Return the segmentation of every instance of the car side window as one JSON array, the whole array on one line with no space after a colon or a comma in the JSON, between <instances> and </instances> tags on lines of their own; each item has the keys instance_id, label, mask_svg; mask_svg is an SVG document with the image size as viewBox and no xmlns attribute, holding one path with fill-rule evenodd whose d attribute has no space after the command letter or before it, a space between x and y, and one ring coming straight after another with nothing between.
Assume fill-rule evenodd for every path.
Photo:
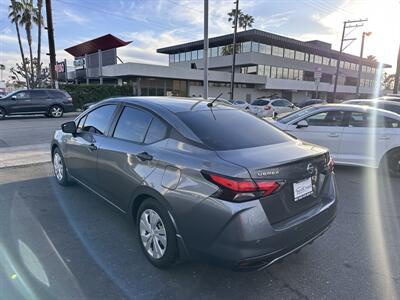
<instances>
[{"instance_id":1,"label":"car side window","mask_svg":"<svg viewBox=\"0 0 400 300\"><path fill-rule=\"evenodd\" d=\"M24 91L20 92L15 95L17 99L21 100L24 99L28 99L29 97L29 95L27 91Z\"/></svg>"},{"instance_id":2,"label":"car side window","mask_svg":"<svg viewBox=\"0 0 400 300\"><path fill-rule=\"evenodd\" d=\"M138 143L143 143L150 124L153 118L151 114L145 111L138 109L130 107L125 107L122 112L119 119L114 132L113 137L130 141Z\"/></svg>"},{"instance_id":3,"label":"car side window","mask_svg":"<svg viewBox=\"0 0 400 300\"><path fill-rule=\"evenodd\" d=\"M34 99L44 99L48 97L46 91L42 90L31 90L33 91L29 91L30 97Z\"/></svg>"},{"instance_id":4,"label":"car side window","mask_svg":"<svg viewBox=\"0 0 400 300\"><path fill-rule=\"evenodd\" d=\"M384 127L384 118L382 115L378 115L374 116L375 115L365 112L354 112L354 111L350 113L349 123L349 127L373 127L380 128Z\"/></svg>"},{"instance_id":5,"label":"car side window","mask_svg":"<svg viewBox=\"0 0 400 300\"><path fill-rule=\"evenodd\" d=\"M276 100L278 101L274 101L273 104L272 102L273 106L284 107L289 107L293 104L292 103L286 100Z\"/></svg>"},{"instance_id":6,"label":"car side window","mask_svg":"<svg viewBox=\"0 0 400 300\"><path fill-rule=\"evenodd\" d=\"M382 108L386 110L387 110L400 114L400 105L393 105L387 104Z\"/></svg>"},{"instance_id":7,"label":"car side window","mask_svg":"<svg viewBox=\"0 0 400 300\"><path fill-rule=\"evenodd\" d=\"M311 116L305 119L308 122L309 126L343 126L344 112L342 111L324 111Z\"/></svg>"},{"instance_id":8,"label":"car side window","mask_svg":"<svg viewBox=\"0 0 400 300\"><path fill-rule=\"evenodd\" d=\"M84 124L81 128L81 131L93 133L103 135L107 129L112 119L114 111L115 111L116 105L104 105L94 110L87 114L85 118ZM78 123L78 128L80 125Z\"/></svg>"},{"instance_id":9,"label":"car side window","mask_svg":"<svg viewBox=\"0 0 400 300\"><path fill-rule=\"evenodd\" d=\"M145 143L147 144L154 143L158 141L163 140L166 136L168 128L166 124L158 118L154 117L152 120L145 139Z\"/></svg>"},{"instance_id":10,"label":"car side window","mask_svg":"<svg viewBox=\"0 0 400 300\"><path fill-rule=\"evenodd\" d=\"M269 101L265 100L258 100L254 101L252 105L259 106L263 106L269 104Z\"/></svg>"},{"instance_id":11,"label":"car side window","mask_svg":"<svg viewBox=\"0 0 400 300\"><path fill-rule=\"evenodd\" d=\"M384 117L385 128L400 128L400 121L392 118L386 117Z\"/></svg>"}]
</instances>

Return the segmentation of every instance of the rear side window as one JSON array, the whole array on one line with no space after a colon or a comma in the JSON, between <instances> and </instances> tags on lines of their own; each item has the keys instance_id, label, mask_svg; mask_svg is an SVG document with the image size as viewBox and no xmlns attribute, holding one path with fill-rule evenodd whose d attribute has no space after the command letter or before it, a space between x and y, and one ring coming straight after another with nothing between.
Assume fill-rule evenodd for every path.
<instances>
[{"instance_id":1,"label":"rear side window","mask_svg":"<svg viewBox=\"0 0 400 300\"><path fill-rule=\"evenodd\" d=\"M31 97L31 98L38 99L44 99L48 97L47 93L45 92L47 91L41 90L31 90L33 91L29 91L29 93Z\"/></svg>"},{"instance_id":2,"label":"rear side window","mask_svg":"<svg viewBox=\"0 0 400 300\"><path fill-rule=\"evenodd\" d=\"M343 126L344 115L344 111L325 111L311 116L306 119L310 127L311 126Z\"/></svg>"},{"instance_id":3,"label":"rear side window","mask_svg":"<svg viewBox=\"0 0 400 300\"><path fill-rule=\"evenodd\" d=\"M252 104L252 105L259 106L263 106L269 104L269 101L268 100L264 100L258 99L260 100L255 100Z\"/></svg>"},{"instance_id":4,"label":"rear side window","mask_svg":"<svg viewBox=\"0 0 400 300\"><path fill-rule=\"evenodd\" d=\"M146 136L145 141L146 144L154 143L161 140L165 138L167 133L168 128L164 122L155 117L154 117L151 123Z\"/></svg>"},{"instance_id":5,"label":"rear side window","mask_svg":"<svg viewBox=\"0 0 400 300\"><path fill-rule=\"evenodd\" d=\"M152 119L152 115L145 111L138 109L130 107L125 107L119 119L117 124L113 135L114 137L138 143L143 143L145 137L151 121Z\"/></svg>"},{"instance_id":6,"label":"rear side window","mask_svg":"<svg viewBox=\"0 0 400 300\"><path fill-rule=\"evenodd\" d=\"M292 140L289 136L279 130L265 121L239 110L211 110L183 112L177 114L180 119L194 132L205 145L214 150L229 150L254 147L262 146L286 142Z\"/></svg>"},{"instance_id":7,"label":"rear side window","mask_svg":"<svg viewBox=\"0 0 400 300\"><path fill-rule=\"evenodd\" d=\"M103 135L107 129L110 123L113 116L114 110L115 112L116 105L104 105L90 112L85 118L84 124L81 129L83 131Z\"/></svg>"},{"instance_id":8,"label":"rear side window","mask_svg":"<svg viewBox=\"0 0 400 300\"><path fill-rule=\"evenodd\" d=\"M400 105L395 105L387 104L385 105L384 105L383 109L387 110L400 114Z\"/></svg>"}]
</instances>

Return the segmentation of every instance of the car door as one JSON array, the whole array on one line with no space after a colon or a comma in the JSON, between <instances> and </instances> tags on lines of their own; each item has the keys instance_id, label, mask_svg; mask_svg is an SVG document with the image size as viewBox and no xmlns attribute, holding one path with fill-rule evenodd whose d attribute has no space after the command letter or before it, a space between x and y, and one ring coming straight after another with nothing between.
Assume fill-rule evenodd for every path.
<instances>
[{"instance_id":1,"label":"car door","mask_svg":"<svg viewBox=\"0 0 400 300\"><path fill-rule=\"evenodd\" d=\"M324 111L320 111L303 119L307 122L308 126L304 127L297 126L298 122L287 127L287 131L297 137L305 141L325 147L329 149L330 153L335 160L339 160L339 152L343 129L344 129L344 112L340 110L328 110Z\"/></svg>"},{"instance_id":2,"label":"car door","mask_svg":"<svg viewBox=\"0 0 400 300\"><path fill-rule=\"evenodd\" d=\"M66 152L65 154L68 170L71 175L83 183L92 188L98 190L97 172L96 169L97 164L98 150L101 145L106 143L108 138L107 136L117 105L113 104L108 104L99 107L89 112L79 120L77 127L77 132L75 135L71 135L66 141Z\"/></svg>"},{"instance_id":3,"label":"car door","mask_svg":"<svg viewBox=\"0 0 400 300\"><path fill-rule=\"evenodd\" d=\"M10 114L11 113L24 113L31 112L32 110L32 101L30 97L29 91L20 91L11 96L11 100L12 98L10 105L8 109Z\"/></svg>"},{"instance_id":4,"label":"car door","mask_svg":"<svg viewBox=\"0 0 400 300\"><path fill-rule=\"evenodd\" d=\"M376 167L379 163L380 158L386 152L387 146L393 137L393 133L389 130L385 128L384 117L380 112L362 111L351 111L346 113L346 119L349 126L344 128L342 136L342 142L340 146L340 161L347 164L363 165Z\"/></svg>"},{"instance_id":5,"label":"car door","mask_svg":"<svg viewBox=\"0 0 400 300\"><path fill-rule=\"evenodd\" d=\"M47 111L48 103L48 97L49 97L46 91L44 90L31 90L29 92L31 112L45 112Z\"/></svg>"},{"instance_id":6,"label":"car door","mask_svg":"<svg viewBox=\"0 0 400 300\"><path fill-rule=\"evenodd\" d=\"M125 106L122 111L117 121L111 138L109 139L100 147L97 166L98 172L99 184L102 193L119 207L124 210L128 209L133 193L154 170L158 162L158 152L160 148L164 148L166 143L165 139L168 128L167 124L148 111L134 106Z\"/></svg>"},{"instance_id":7,"label":"car door","mask_svg":"<svg viewBox=\"0 0 400 300\"><path fill-rule=\"evenodd\" d=\"M279 114L290 112L294 111L294 104L289 101L284 99L280 99L272 102L272 104L276 112Z\"/></svg>"}]
</instances>

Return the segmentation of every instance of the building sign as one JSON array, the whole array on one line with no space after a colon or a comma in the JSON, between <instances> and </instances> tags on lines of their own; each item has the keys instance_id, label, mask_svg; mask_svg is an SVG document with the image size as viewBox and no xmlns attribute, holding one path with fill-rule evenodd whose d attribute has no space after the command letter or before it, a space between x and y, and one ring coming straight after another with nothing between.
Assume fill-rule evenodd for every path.
<instances>
[{"instance_id":1,"label":"building sign","mask_svg":"<svg viewBox=\"0 0 400 300\"><path fill-rule=\"evenodd\" d=\"M321 79L322 75L322 71L321 67L316 67L314 71L314 80L319 81Z\"/></svg>"},{"instance_id":2,"label":"building sign","mask_svg":"<svg viewBox=\"0 0 400 300\"><path fill-rule=\"evenodd\" d=\"M62 62L57 62L55 66L55 69L57 73L64 73L65 71L65 63L64 61Z\"/></svg>"},{"instance_id":3,"label":"building sign","mask_svg":"<svg viewBox=\"0 0 400 300\"><path fill-rule=\"evenodd\" d=\"M78 58L80 59L75 59L73 63L74 65L74 67L84 67L85 65L85 59L83 58Z\"/></svg>"}]
</instances>

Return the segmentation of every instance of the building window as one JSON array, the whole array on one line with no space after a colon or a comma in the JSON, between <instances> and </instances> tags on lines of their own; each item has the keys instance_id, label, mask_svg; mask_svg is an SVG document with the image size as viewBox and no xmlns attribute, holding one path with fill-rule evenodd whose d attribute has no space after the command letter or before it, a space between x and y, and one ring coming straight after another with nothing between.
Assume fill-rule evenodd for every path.
<instances>
[{"instance_id":1,"label":"building window","mask_svg":"<svg viewBox=\"0 0 400 300\"><path fill-rule=\"evenodd\" d=\"M261 76L264 76L264 67L265 69L264 65L258 65L258 67L257 74Z\"/></svg>"},{"instance_id":2,"label":"building window","mask_svg":"<svg viewBox=\"0 0 400 300\"><path fill-rule=\"evenodd\" d=\"M344 61L340 61L340 68L344 68Z\"/></svg>"},{"instance_id":3,"label":"building window","mask_svg":"<svg viewBox=\"0 0 400 300\"><path fill-rule=\"evenodd\" d=\"M251 42L244 42L242 43L241 52L243 53L250 52L251 50Z\"/></svg>"},{"instance_id":4,"label":"building window","mask_svg":"<svg viewBox=\"0 0 400 300\"><path fill-rule=\"evenodd\" d=\"M277 68L275 67L271 67L271 73L270 78L277 78Z\"/></svg>"},{"instance_id":5,"label":"building window","mask_svg":"<svg viewBox=\"0 0 400 300\"><path fill-rule=\"evenodd\" d=\"M191 52L186 52L186 56L185 54L186 58L186 61L190 61L191 59Z\"/></svg>"},{"instance_id":6,"label":"building window","mask_svg":"<svg viewBox=\"0 0 400 300\"><path fill-rule=\"evenodd\" d=\"M215 57L218 56L218 47L215 47L211 48L211 57Z\"/></svg>"},{"instance_id":7,"label":"building window","mask_svg":"<svg viewBox=\"0 0 400 300\"><path fill-rule=\"evenodd\" d=\"M251 51L254 52L259 52L259 43L257 42L251 42Z\"/></svg>"},{"instance_id":8,"label":"building window","mask_svg":"<svg viewBox=\"0 0 400 300\"><path fill-rule=\"evenodd\" d=\"M297 60L304 61L305 57L305 53L297 51L296 51L295 55L295 59Z\"/></svg>"},{"instance_id":9,"label":"building window","mask_svg":"<svg viewBox=\"0 0 400 300\"><path fill-rule=\"evenodd\" d=\"M371 67L371 73L374 74L376 73L376 69L373 67Z\"/></svg>"},{"instance_id":10,"label":"building window","mask_svg":"<svg viewBox=\"0 0 400 300\"><path fill-rule=\"evenodd\" d=\"M198 59L203 59L203 49L199 49L201 50L198 50Z\"/></svg>"},{"instance_id":11,"label":"building window","mask_svg":"<svg viewBox=\"0 0 400 300\"><path fill-rule=\"evenodd\" d=\"M169 57L169 63L174 63L174 54L170 54Z\"/></svg>"},{"instance_id":12,"label":"building window","mask_svg":"<svg viewBox=\"0 0 400 300\"><path fill-rule=\"evenodd\" d=\"M260 42L259 47L259 52L261 53L270 55L271 53L271 47L270 45L262 44Z\"/></svg>"},{"instance_id":13,"label":"building window","mask_svg":"<svg viewBox=\"0 0 400 300\"><path fill-rule=\"evenodd\" d=\"M315 55L314 58L314 63L318 64L322 64L322 57L318 55Z\"/></svg>"},{"instance_id":14,"label":"building window","mask_svg":"<svg viewBox=\"0 0 400 300\"><path fill-rule=\"evenodd\" d=\"M283 57L284 51L284 49L279 47L273 46L272 49L272 55L276 56Z\"/></svg>"},{"instance_id":15,"label":"building window","mask_svg":"<svg viewBox=\"0 0 400 300\"><path fill-rule=\"evenodd\" d=\"M337 65L337 60L336 59L332 59L331 57L330 65L334 67L338 66Z\"/></svg>"},{"instance_id":16,"label":"building window","mask_svg":"<svg viewBox=\"0 0 400 300\"><path fill-rule=\"evenodd\" d=\"M309 62L314 62L314 54L310 54L309 57Z\"/></svg>"},{"instance_id":17,"label":"building window","mask_svg":"<svg viewBox=\"0 0 400 300\"><path fill-rule=\"evenodd\" d=\"M282 79L283 73L283 68L281 67L277 67L277 77L278 79Z\"/></svg>"},{"instance_id":18,"label":"building window","mask_svg":"<svg viewBox=\"0 0 400 300\"><path fill-rule=\"evenodd\" d=\"M329 65L330 61L329 62L329 58L325 57L323 57L322 64L325 65Z\"/></svg>"},{"instance_id":19,"label":"building window","mask_svg":"<svg viewBox=\"0 0 400 300\"><path fill-rule=\"evenodd\" d=\"M255 65L253 66L248 66L247 70L247 74L257 74L257 66Z\"/></svg>"},{"instance_id":20,"label":"building window","mask_svg":"<svg viewBox=\"0 0 400 300\"><path fill-rule=\"evenodd\" d=\"M299 71L300 70L294 69L293 72L293 78L294 80L298 80L299 74L298 70Z\"/></svg>"},{"instance_id":21,"label":"building window","mask_svg":"<svg viewBox=\"0 0 400 300\"><path fill-rule=\"evenodd\" d=\"M284 79L288 79L288 68L283 68L282 74L282 78Z\"/></svg>"},{"instance_id":22,"label":"building window","mask_svg":"<svg viewBox=\"0 0 400 300\"><path fill-rule=\"evenodd\" d=\"M294 70L293 69L289 69L288 72L288 79L293 80L294 78Z\"/></svg>"},{"instance_id":23,"label":"building window","mask_svg":"<svg viewBox=\"0 0 400 300\"><path fill-rule=\"evenodd\" d=\"M183 52L184 53L180 53L179 56L179 60L180 62L184 62L185 60L185 53Z\"/></svg>"},{"instance_id":24,"label":"building window","mask_svg":"<svg viewBox=\"0 0 400 300\"><path fill-rule=\"evenodd\" d=\"M271 67L269 66L265 66L264 73L264 74L266 77L270 77L271 71Z\"/></svg>"},{"instance_id":25,"label":"building window","mask_svg":"<svg viewBox=\"0 0 400 300\"><path fill-rule=\"evenodd\" d=\"M198 59L198 55L197 50L193 50L195 51L192 51L191 56L192 56L192 60L197 60Z\"/></svg>"},{"instance_id":26,"label":"building window","mask_svg":"<svg viewBox=\"0 0 400 300\"><path fill-rule=\"evenodd\" d=\"M298 80L301 80L302 82L303 78L303 70L299 70Z\"/></svg>"},{"instance_id":27,"label":"building window","mask_svg":"<svg viewBox=\"0 0 400 300\"><path fill-rule=\"evenodd\" d=\"M304 60L307 61L309 61L309 58L310 54L306 53L305 54Z\"/></svg>"},{"instance_id":28,"label":"building window","mask_svg":"<svg viewBox=\"0 0 400 300\"><path fill-rule=\"evenodd\" d=\"M174 62L179 62L179 57L180 57L179 53L175 54L174 55Z\"/></svg>"},{"instance_id":29,"label":"building window","mask_svg":"<svg viewBox=\"0 0 400 300\"><path fill-rule=\"evenodd\" d=\"M344 63L344 68L346 69L350 69L350 63L346 61Z\"/></svg>"},{"instance_id":30,"label":"building window","mask_svg":"<svg viewBox=\"0 0 400 300\"><path fill-rule=\"evenodd\" d=\"M287 58L294 59L295 55L295 51L290 49L284 49L284 57Z\"/></svg>"}]
</instances>

